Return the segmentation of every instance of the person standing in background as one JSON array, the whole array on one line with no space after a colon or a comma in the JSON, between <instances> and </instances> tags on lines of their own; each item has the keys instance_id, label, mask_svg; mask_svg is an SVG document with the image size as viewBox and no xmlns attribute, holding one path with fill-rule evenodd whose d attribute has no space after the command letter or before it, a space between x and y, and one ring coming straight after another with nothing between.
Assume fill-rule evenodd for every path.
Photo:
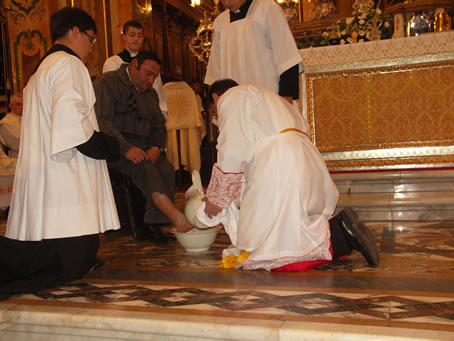
<instances>
[{"instance_id":1,"label":"person standing in background","mask_svg":"<svg viewBox=\"0 0 454 341\"><path fill-rule=\"evenodd\" d=\"M203 103L202 97L201 96L203 88L202 87L202 82L198 79L193 79L189 84L190 86L193 90L196 96L197 104L198 108L202 115L202 117L205 117L205 109Z\"/></svg>"},{"instance_id":2,"label":"person standing in background","mask_svg":"<svg viewBox=\"0 0 454 341\"><path fill-rule=\"evenodd\" d=\"M299 98L299 74L302 70L302 60L296 45L295 40L280 5L273 0L220 0L226 9L217 17L213 24L214 32L213 41L205 78L205 83L210 85L217 80L225 78L230 78L241 84L251 84L270 89L290 102Z\"/></svg>"},{"instance_id":3,"label":"person standing in background","mask_svg":"<svg viewBox=\"0 0 454 341\"><path fill-rule=\"evenodd\" d=\"M106 60L103 66L103 73L118 70L123 63L131 63L132 59L137 55L143 45L144 37L144 29L141 23L136 20L129 20L124 24L121 36L125 46L124 50L118 54L110 57ZM160 74L154 82L153 87L156 91L158 95L160 108L165 118L167 118L167 105L164 93L162 80Z\"/></svg>"}]
</instances>

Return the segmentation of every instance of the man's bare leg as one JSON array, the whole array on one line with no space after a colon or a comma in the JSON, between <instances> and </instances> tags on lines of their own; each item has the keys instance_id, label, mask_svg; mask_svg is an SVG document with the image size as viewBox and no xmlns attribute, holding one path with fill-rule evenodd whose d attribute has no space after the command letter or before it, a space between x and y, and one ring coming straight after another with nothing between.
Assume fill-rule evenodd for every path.
<instances>
[{"instance_id":1,"label":"man's bare leg","mask_svg":"<svg viewBox=\"0 0 454 341\"><path fill-rule=\"evenodd\" d=\"M192 229L193 227L187 220L183 213L176 208L168 196L162 193L154 192L152 195L153 202L160 211L169 218L169 220L175 225L177 232L186 232Z\"/></svg>"}]
</instances>

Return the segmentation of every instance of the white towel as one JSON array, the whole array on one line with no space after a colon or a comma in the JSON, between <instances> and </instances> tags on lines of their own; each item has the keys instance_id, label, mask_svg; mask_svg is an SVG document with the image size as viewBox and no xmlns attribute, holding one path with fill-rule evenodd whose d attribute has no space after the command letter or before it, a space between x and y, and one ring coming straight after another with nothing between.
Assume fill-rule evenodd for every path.
<instances>
[{"instance_id":1,"label":"white towel","mask_svg":"<svg viewBox=\"0 0 454 341\"><path fill-rule=\"evenodd\" d=\"M233 201L228 208L221 209L223 210L215 216L209 218L205 213L205 209L206 203L202 202L197 211L196 218L203 225L211 227L220 224L222 224L230 238L232 244L236 246L237 234L238 223L239 217L239 210Z\"/></svg>"}]
</instances>

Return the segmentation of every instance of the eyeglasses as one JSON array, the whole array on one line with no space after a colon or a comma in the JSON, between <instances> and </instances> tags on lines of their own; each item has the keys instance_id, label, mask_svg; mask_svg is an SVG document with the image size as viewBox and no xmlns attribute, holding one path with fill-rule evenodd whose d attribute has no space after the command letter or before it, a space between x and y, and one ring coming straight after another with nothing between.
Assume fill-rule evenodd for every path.
<instances>
[{"instance_id":1,"label":"eyeglasses","mask_svg":"<svg viewBox=\"0 0 454 341\"><path fill-rule=\"evenodd\" d=\"M96 44L96 40L97 41L95 37L91 35L86 32L80 32L84 34L88 37L90 43L92 46Z\"/></svg>"}]
</instances>

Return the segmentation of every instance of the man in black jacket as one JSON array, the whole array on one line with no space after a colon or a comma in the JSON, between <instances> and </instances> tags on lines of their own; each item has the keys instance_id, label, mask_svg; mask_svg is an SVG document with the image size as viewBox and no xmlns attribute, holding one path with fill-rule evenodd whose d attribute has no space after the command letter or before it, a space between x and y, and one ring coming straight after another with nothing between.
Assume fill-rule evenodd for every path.
<instances>
[{"instance_id":1,"label":"man in black jacket","mask_svg":"<svg viewBox=\"0 0 454 341\"><path fill-rule=\"evenodd\" d=\"M93 82L97 100L95 107L101 131L116 138L120 143L121 157L118 161L108 164L111 168L130 177L135 186L139 188L146 199L146 207L144 219L144 224L149 226L155 235L159 233L159 225L171 222L179 232L186 232L192 228L182 212L175 208L173 204L175 188L175 170L165 156L164 151L166 136L165 120L160 110L157 93L152 86L160 72L160 60L150 51L141 51L132 60L130 64L123 64L119 70L105 73Z\"/></svg>"}]
</instances>

